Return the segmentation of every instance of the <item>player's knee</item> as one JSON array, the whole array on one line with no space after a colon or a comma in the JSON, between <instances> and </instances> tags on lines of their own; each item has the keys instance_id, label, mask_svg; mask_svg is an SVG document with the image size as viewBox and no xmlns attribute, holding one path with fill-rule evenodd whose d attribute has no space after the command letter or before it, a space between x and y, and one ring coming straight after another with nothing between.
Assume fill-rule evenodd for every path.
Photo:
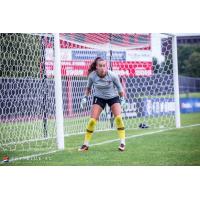
<instances>
[{"instance_id":1,"label":"player's knee","mask_svg":"<svg viewBox=\"0 0 200 200\"><path fill-rule=\"evenodd\" d=\"M90 119L86 128L88 133L92 133L94 131L96 123L96 119L94 118L90 118Z\"/></svg>"},{"instance_id":2,"label":"player's knee","mask_svg":"<svg viewBox=\"0 0 200 200\"><path fill-rule=\"evenodd\" d=\"M115 120L117 127L124 127L124 125L121 115L119 115L115 117Z\"/></svg>"},{"instance_id":3,"label":"player's knee","mask_svg":"<svg viewBox=\"0 0 200 200\"><path fill-rule=\"evenodd\" d=\"M95 122L99 120L99 117L97 116L91 116L90 120L91 119L94 119L95 121Z\"/></svg>"},{"instance_id":4,"label":"player's knee","mask_svg":"<svg viewBox=\"0 0 200 200\"><path fill-rule=\"evenodd\" d=\"M121 122L122 120L122 119L121 115L117 115L115 118L115 120L117 124Z\"/></svg>"},{"instance_id":5,"label":"player's knee","mask_svg":"<svg viewBox=\"0 0 200 200\"><path fill-rule=\"evenodd\" d=\"M94 126L96 125L96 119L94 118L90 118L88 125L93 127Z\"/></svg>"}]
</instances>

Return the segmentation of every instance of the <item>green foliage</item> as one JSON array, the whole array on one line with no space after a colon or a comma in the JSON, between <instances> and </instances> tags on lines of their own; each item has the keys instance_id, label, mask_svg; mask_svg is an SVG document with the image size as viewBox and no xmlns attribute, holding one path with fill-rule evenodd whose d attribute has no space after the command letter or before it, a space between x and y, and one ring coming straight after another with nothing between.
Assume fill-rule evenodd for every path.
<instances>
[{"instance_id":1,"label":"green foliage","mask_svg":"<svg viewBox=\"0 0 200 200\"><path fill-rule=\"evenodd\" d=\"M41 47L40 36L28 34L14 33L1 33L0 36L0 57L1 61L0 68L0 77L39 77L40 69L41 51Z\"/></svg>"},{"instance_id":2,"label":"green foliage","mask_svg":"<svg viewBox=\"0 0 200 200\"><path fill-rule=\"evenodd\" d=\"M194 77L200 77L200 45L179 45L178 48L178 56L179 74L182 75Z\"/></svg>"},{"instance_id":3,"label":"green foliage","mask_svg":"<svg viewBox=\"0 0 200 200\"><path fill-rule=\"evenodd\" d=\"M197 45L186 44L184 45L178 45L178 60L179 74L182 75L194 77L200 77L200 45L196 44ZM159 63L157 58L155 57L153 57L153 66L154 74L165 74L163 73L171 74L173 69L172 53L173 52L169 51L168 46L170 47L169 41L164 43L163 44L163 49L165 60L164 58L165 61L161 63Z\"/></svg>"}]
</instances>

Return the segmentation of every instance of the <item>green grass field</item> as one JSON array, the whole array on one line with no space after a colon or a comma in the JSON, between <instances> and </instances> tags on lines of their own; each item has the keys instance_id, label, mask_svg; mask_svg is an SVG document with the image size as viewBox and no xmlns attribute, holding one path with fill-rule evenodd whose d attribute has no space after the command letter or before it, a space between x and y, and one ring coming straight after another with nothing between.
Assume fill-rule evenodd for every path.
<instances>
[{"instance_id":1,"label":"green grass field","mask_svg":"<svg viewBox=\"0 0 200 200\"><path fill-rule=\"evenodd\" d=\"M191 92L187 93L181 93L179 94L180 98L200 98L200 92ZM166 95L154 95L156 96L152 95L146 96L147 95L141 96L136 97L138 98L174 98L174 94L168 94Z\"/></svg>"},{"instance_id":2,"label":"green grass field","mask_svg":"<svg viewBox=\"0 0 200 200\"><path fill-rule=\"evenodd\" d=\"M127 130L126 151L120 153L117 149L119 141L117 141L117 134L115 131L103 132L96 132L93 137L90 148L88 152L78 152L77 150L83 141L83 135L76 135L68 137L65 137L65 150L54 153L22 160L19 160L8 163L1 163L1 165L20 165L24 166L35 165L44 166L48 165L53 166L57 165L70 166L68 165L77 166L119 166L126 165L124 166L141 165L153 166L162 165L200 165L200 125L199 126L195 126L178 129L165 130L161 132L157 129L153 129ZM189 126L195 124L200 124L200 112L194 114L182 114L181 116L182 126ZM13 152L17 157L17 152L13 151ZM0 152L0 156L2 156L3 152ZM21 156L23 156L23 152L21 152Z\"/></svg>"},{"instance_id":3,"label":"green grass field","mask_svg":"<svg viewBox=\"0 0 200 200\"><path fill-rule=\"evenodd\" d=\"M189 98L187 97L192 98L200 98L200 93L198 92L195 92L191 93L184 93L180 94L180 98Z\"/></svg>"}]
</instances>

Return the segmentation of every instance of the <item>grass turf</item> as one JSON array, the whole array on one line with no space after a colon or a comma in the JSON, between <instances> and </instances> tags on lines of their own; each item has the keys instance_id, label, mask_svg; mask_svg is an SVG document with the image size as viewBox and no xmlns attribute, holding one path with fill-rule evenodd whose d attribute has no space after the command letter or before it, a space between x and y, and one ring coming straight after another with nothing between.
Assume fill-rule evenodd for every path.
<instances>
[{"instance_id":1,"label":"grass turf","mask_svg":"<svg viewBox=\"0 0 200 200\"><path fill-rule=\"evenodd\" d=\"M118 146L118 141L116 141L101 145L91 146L88 152L81 153L76 150L82 143L83 139L83 135L80 135L65 137L65 150L51 154L38 157L35 157L24 160L20 160L8 163L3 163L3 165L41 165L39 166L48 165L62 165L67 166L71 165L76 166L98 166L137 165L173 165L200 165L200 126L192 127L178 129L168 130L164 132L150 135L146 135L139 137L127 139L126 144L126 152L118 152L117 148ZM112 140L117 138L117 133L113 130L108 132L100 132L93 135L92 144ZM195 113L191 114L182 114L181 117L182 125L200 124L200 113ZM127 130L127 137L152 132L159 131L148 129L143 130Z\"/></svg>"}]
</instances>

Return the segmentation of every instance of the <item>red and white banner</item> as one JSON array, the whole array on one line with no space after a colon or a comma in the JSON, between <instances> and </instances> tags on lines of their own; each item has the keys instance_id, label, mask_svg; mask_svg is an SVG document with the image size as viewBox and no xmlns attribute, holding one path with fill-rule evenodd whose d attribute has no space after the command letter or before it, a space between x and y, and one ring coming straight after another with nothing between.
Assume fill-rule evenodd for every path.
<instances>
[{"instance_id":1,"label":"red and white banner","mask_svg":"<svg viewBox=\"0 0 200 200\"><path fill-rule=\"evenodd\" d=\"M112 54L112 60L111 64L112 66L112 70L116 72L119 76L127 76L131 77L138 76L151 76L153 72L152 65L152 56L150 39L150 35L147 35L146 46L148 47L146 48L130 50L114 50ZM87 71L92 61L98 56L102 57L108 61L108 65L111 63L109 62L110 56L110 52L102 51L89 48L85 48L82 46L70 43L60 39L61 49L61 61L62 69L61 67L62 76L87 76ZM53 51L52 44L48 44L46 47L45 64L47 77L53 77L54 75ZM131 45L130 40L130 34L124 34L122 42L128 43L125 45ZM90 34L83 34L85 40L89 43L93 42L90 37L94 36ZM72 39L77 37L73 34L64 35L66 34L62 35L61 34L61 38L68 37ZM140 39L140 35L135 34L135 45ZM108 39L107 34L103 34L104 37ZM101 42L108 42L105 39Z\"/></svg>"},{"instance_id":2,"label":"red and white banner","mask_svg":"<svg viewBox=\"0 0 200 200\"><path fill-rule=\"evenodd\" d=\"M131 77L138 76L151 76L152 74L152 62L140 62L129 61L125 62L112 62L112 70L116 73L121 76L127 76ZM91 64L91 61L64 61L66 62L62 62L62 67L61 72L62 76L87 76L87 72L90 64ZM53 77L54 69L53 64L48 64L50 65L46 65L46 69L47 77Z\"/></svg>"}]
</instances>

